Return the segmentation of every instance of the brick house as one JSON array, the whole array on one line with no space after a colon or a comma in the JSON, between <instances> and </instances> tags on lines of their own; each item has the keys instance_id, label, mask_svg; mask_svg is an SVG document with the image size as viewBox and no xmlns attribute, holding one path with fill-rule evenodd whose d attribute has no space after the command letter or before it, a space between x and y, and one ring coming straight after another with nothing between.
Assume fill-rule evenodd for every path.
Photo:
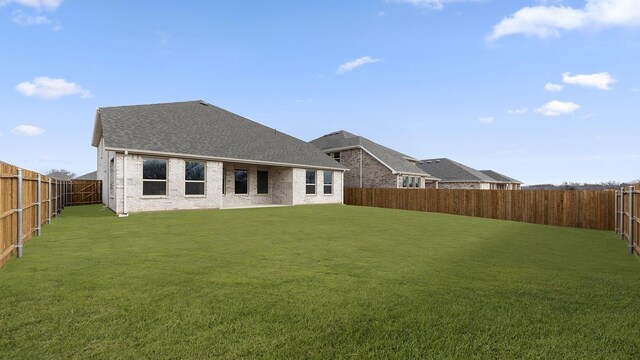
<instances>
[{"instance_id":1,"label":"brick house","mask_svg":"<svg viewBox=\"0 0 640 360\"><path fill-rule=\"evenodd\" d=\"M521 190L522 182L492 170L479 170L484 174L498 181L497 186L497 190Z\"/></svg>"},{"instance_id":2,"label":"brick house","mask_svg":"<svg viewBox=\"0 0 640 360\"><path fill-rule=\"evenodd\" d=\"M378 144L364 137L355 135L345 131L337 131L318 138L309 142L349 169L344 176L344 187L392 188L437 188L439 179L416 166L418 160L414 158Z\"/></svg>"},{"instance_id":3,"label":"brick house","mask_svg":"<svg viewBox=\"0 0 640 360\"><path fill-rule=\"evenodd\" d=\"M332 203L342 203L344 167L308 143L202 101L183 102L98 108L96 113L92 143L97 149L97 178L103 182L103 203L120 215L125 215L129 212L184 209L222 208L265 205L286 205Z\"/></svg>"},{"instance_id":4,"label":"brick house","mask_svg":"<svg viewBox=\"0 0 640 360\"><path fill-rule=\"evenodd\" d=\"M438 158L434 159L426 159L419 162L417 166L435 176L440 177L439 187L443 189L470 189L493 190L520 189L520 182L516 180L489 170L484 171L480 171L455 161L445 158ZM501 175L500 179L495 178L499 175Z\"/></svg>"}]
</instances>

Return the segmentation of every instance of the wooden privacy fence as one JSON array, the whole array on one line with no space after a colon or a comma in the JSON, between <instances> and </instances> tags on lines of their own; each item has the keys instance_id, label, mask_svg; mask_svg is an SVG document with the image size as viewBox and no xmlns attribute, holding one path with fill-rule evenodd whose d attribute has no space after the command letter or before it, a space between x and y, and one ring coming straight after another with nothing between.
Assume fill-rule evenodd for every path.
<instances>
[{"instance_id":1,"label":"wooden privacy fence","mask_svg":"<svg viewBox=\"0 0 640 360\"><path fill-rule=\"evenodd\" d=\"M56 217L65 206L101 203L101 188L100 181L94 180L61 180L49 177L32 171L20 169L12 165L0 162L0 267L3 267L12 255L22 256L22 245L33 237L40 235L42 225L51 223L52 218Z\"/></svg>"},{"instance_id":2,"label":"wooden privacy fence","mask_svg":"<svg viewBox=\"0 0 640 360\"><path fill-rule=\"evenodd\" d=\"M628 186L615 192L615 232L621 234L621 239L628 242L630 254L640 255L640 186Z\"/></svg>"},{"instance_id":3,"label":"wooden privacy fence","mask_svg":"<svg viewBox=\"0 0 640 360\"><path fill-rule=\"evenodd\" d=\"M500 190L407 189L345 188L344 204L443 213L523 222L571 227L606 230L614 230L615 216L614 204L615 196L614 191Z\"/></svg>"}]
</instances>

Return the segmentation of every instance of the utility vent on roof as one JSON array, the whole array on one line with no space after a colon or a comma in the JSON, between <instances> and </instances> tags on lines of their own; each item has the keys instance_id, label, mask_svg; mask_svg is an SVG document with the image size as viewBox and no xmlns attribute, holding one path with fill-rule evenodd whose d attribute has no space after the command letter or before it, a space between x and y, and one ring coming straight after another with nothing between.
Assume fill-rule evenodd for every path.
<instances>
[{"instance_id":1,"label":"utility vent on roof","mask_svg":"<svg viewBox=\"0 0 640 360\"><path fill-rule=\"evenodd\" d=\"M209 104L205 102L201 101L200 104L204 106L209 106Z\"/></svg>"},{"instance_id":2,"label":"utility vent on roof","mask_svg":"<svg viewBox=\"0 0 640 360\"><path fill-rule=\"evenodd\" d=\"M427 164L431 163L433 161L428 160L430 161L426 161Z\"/></svg>"},{"instance_id":3,"label":"utility vent on roof","mask_svg":"<svg viewBox=\"0 0 640 360\"><path fill-rule=\"evenodd\" d=\"M440 163L440 160L435 160L435 163Z\"/></svg>"}]
</instances>

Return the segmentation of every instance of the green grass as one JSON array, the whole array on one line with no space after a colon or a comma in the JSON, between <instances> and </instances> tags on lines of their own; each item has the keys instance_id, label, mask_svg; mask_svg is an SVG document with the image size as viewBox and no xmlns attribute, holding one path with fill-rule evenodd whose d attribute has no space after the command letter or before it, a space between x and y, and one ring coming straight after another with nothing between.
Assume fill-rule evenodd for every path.
<instances>
[{"instance_id":1,"label":"green grass","mask_svg":"<svg viewBox=\"0 0 640 360\"><path fill-rule=\"evenodd\" d=\"M360 207L326 205L255 209L144 213L120 219L100 206L71 207L25 246L23 259L11 259L0 273L0 359L65 358L303 358L542 358L546 359L637 358L640 350L640 258L628 256L625 244L613 233L436 214Z\"/></svg>"}]
</instances>

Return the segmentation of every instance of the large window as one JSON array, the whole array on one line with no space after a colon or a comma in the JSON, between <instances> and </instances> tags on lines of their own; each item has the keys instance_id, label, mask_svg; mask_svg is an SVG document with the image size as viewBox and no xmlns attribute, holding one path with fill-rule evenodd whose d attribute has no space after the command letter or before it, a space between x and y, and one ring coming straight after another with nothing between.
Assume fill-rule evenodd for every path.
<instances>
[{"instance_id":1,"label":"large window","mask_svg":"<svg viewBox=\"0 0 640 360\"><path fill-rule=\"evenodd\" d=\"M167 160L163 159L143 158L143 195L166 195L167 180Z\"/></svg>"},{"instance_id":2,"label":"large window","mask_svg":"<svg viewBox=\"0 0 640 360\"><path fill-rule=\"evenodd\" d=\"M413 188L414 186L415 177L409 177L409 188Z\"/></svg>"},{"instance_id":3,"label":"large window","mask_svg":"<svg viewBox=\"0 0 640 360\"><path fill-rule=\"evenodd\" d=\"M323 172L324 182L324 194L332 194L333 182L333 172L331 171L325 171Z\"/></svg>"},{"instance_id":4,"label":"large window","mask_svg":"<svg viewBox=\"0 0 640 360\"><path fill-rule=\"evenodd\" d=\"M316 171L314 170L307 170L306 173L306 194L316 194Z\"/></svg>"},{"instance_id":5,"label":"large window","mask_svg":"<svg viewBox=\"0 0 640 360\"><path fill-rule=\"evenodd\" d=\"M257 171L257 193L260 194L268 194L269 192L269 186L268 175L269 175L268 171Z\"/></svg>"},{"instance_id":6,"label":"large window","mask_svg":"<svg viewBox=\"0 0 640 360\"><path fill-rule=\"evenodd\" d=\"M204 195L205 191L205 162L185 161L185 195Z\"/></svg>"},{"instance_id":7,"label":"large window","mask_svg":"<svg viewBox=\"0 0 640 360\"><path fill-rule=\"evenodd\" d=\"M235 194L248 194L248 170L236 169L235 172Z\"/></svg>"},{"instance_id":8,"label":"large window","mask_svg":"<svg viewBox=\"0 0 640 360\"><path fill-rule=\"evenodd\" d=\"M416 179L416 188L421 188L421 179L422 178L418 177Z\"/></svg>"},{"instance_id":9,"label":"large window","mask_svg":"<svg viewBox=\"0 0 640 360\"><path fill-rule=\"evenodd\" d=\"M330 154L332 155L332 156L335 161L340 162L341 162L341 156L340 152L335 152Z\"/></svg>"},{"instance_id":10,"label":"large window","mask_svg":"<svg viewBox=\"0 0 640 360\"><path fill-rule=\"evenodd\" d=\"M407 188L408 186L408 176L402 176L402 188Z\"/></svg>"}]
</instances>

